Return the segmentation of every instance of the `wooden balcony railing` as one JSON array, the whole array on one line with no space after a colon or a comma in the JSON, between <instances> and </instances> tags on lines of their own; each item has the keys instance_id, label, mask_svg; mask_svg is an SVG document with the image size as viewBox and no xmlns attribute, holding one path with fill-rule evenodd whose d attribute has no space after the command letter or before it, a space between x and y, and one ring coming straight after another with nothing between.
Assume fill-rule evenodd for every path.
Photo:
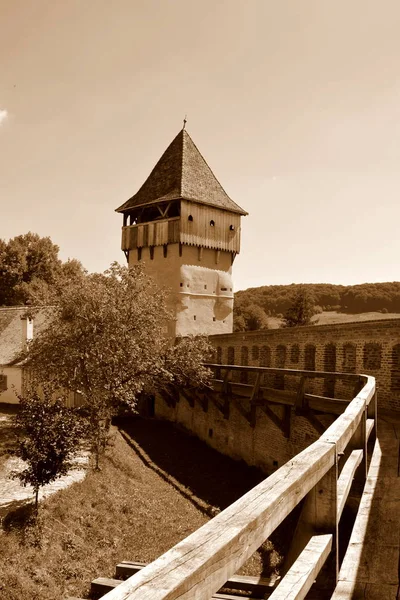
<instances>
[{"instance_id":1,"label":"wooden balcony railing","mask_svg":"<svg viewBox=\"0 0 400 600\"><path fill-rule=\"evenodd\" d=\"M307 398L310 406L315 401L320 408L325 401L333 403L335 399L327 400L321 397L308 397L304 392L304 378L349 378L362 383L362 388L351 401L341 406L342 413L320 438L211 520L160 557L104 596L104 600L210 600L223 585L265 541L300 502L304 500L296 532L293 537L296 547L292 551L292 563L282 579L269 596L273 600L301 599L306 596L323 565L328 589L333 592L338 576L338 525L354 477L365 481L367 469L367 443L369 435L376 429L376 391L374 378L370 376L217 365L212 365L212 369L219 369L226 374L223 379L215 382L215 386L222 394L245 389L252 402L257 403L265 392L260 384L261 374L279 372L300 378L296 398ZM236 370L256 373L255 383L244 388L245 384L232 384L226 375Z\"/></svg>"}]
</instances>

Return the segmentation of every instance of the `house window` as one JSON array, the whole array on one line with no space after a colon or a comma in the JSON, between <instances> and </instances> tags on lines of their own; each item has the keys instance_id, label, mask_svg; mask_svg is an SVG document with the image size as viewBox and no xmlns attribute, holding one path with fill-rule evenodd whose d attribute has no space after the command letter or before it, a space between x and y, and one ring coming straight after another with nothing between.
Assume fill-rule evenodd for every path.
<instances>
[{"instance_id":1,"label":"house window","mask_svg":"<svg viewBox=\"0 0 400 600\"><path fill-rule=\"evenodd\" d=\"M191 215L188 216L188 221L193 222L193 216Z\"/></svg>"},{"instance_id":2,"label":"house window","mask_svg":"<svg viewBox=\"0 0 400 600\"><path fill-rule=\"evenodd\" d=\"M210 226L213 227L215 226L215 224L214 220L210 220Z\"/></svg>"}]
</instances>

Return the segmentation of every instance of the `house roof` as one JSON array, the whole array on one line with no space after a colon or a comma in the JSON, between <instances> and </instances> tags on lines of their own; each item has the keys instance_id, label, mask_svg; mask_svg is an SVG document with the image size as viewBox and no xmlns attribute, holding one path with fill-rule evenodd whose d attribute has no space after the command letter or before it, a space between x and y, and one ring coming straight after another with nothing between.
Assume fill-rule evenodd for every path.
<instances>
[{"instance_id":1,"label":"house roof","mask_svg":"<svg viewBox=\"0 0 400 600\"><path fill-rule=\"evenodd\" d=\"M115 211L123 213L133 208L176 199L184 199L216 207L243 215L248 214L229 197L218 181L186 130L182 129L172 142L159 160L147 179L136 194Z\"/></svg>"},{"instance_id":2,"label":"house roof","mask_svg":"<svg viewBox=\"0 0 400 600\"><path fill-rule=\"evenodd\" d=\"M23 337L21 320L27 313L27 306L19 306L17 307L8 307L0 308L0 366L4 366L12 364L24 348L25 343ZM35 315L33 319L33 335L35 336L43 327L45 323L45 310L35 310Z\"/></svg>"}]
</instances>

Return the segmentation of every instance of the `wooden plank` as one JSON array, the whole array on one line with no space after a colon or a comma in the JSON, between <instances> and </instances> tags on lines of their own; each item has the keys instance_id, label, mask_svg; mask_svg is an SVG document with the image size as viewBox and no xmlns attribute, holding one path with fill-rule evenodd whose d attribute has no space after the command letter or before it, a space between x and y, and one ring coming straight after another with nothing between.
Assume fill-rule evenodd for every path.
<instances>
[{"instance_id":1,"label":"wooden plank","mask_svg":"<svg viewBox=\"0 0 400 600\"><path fill-rule=\"evenodd\" d=\"M211 367L219 367L222 369L227 366L232 370L237 370L241 371L245 369L249 372L262 372L275 374L278 373L296 376L305 376L306 378L323 379L338 379L350 382L356 382L358 381L364 385L369 381L375 378L365 375L335 372L300 370L279 368L246 366L240 365L221 365L214 363L204 363L204 366Z\"/></svg>"},{"instance_id":2,"label":"wooden plank","mask_svg":"<svg viewBox=\"0 0 400 600\"><path fill-rule=\"evenodd\" d=\"M300 555L271 595L269 600L301 600L305 598L321 569L331 551L333 538L332 534L327 534L323 535L317 535L312 537Z\"/></svg>"},{"instance_id":3,"label":"wooden plank","mask_svg":"<svg viewBox=\"0 0 400 600\"><path fill-rule=\"evenodd\" d=\"M361 421L364 417L366 406L365 399L354 399L348 406L343 414L338 417L335 421L326 431L321 437L320 439L326 442L334 443L336 446L338 454L340 454L344 452L349 442L356 431Z\"/></svg>"},{"instance_id":4,"label":"wooden plank","mask_svg":"<svg viewBox=\"0 0 400 600\"><path fill-rule=\"evenodd\" d=\"M340 519L342 513L352 484L355 473L363 458L363 452L362 448L357 450L353 450L347 460L338 479L337 488L337 507L338 519Z\"/></svg>"},{"instance_id":5,"label":"wooden plank","mask_svg":"<svg viewBox=\"0 0 400 600\"><path fill-rule=\"evenodd\" d=\"M116 579L112 578L99 577L91 582L91 590L90 595L94 598L98 598L102 597L106 594L111 590L113 590L122 583L121 580Z\"/></svg>"},{"instance_id":6,"label":"wooden plank","mask_svg":"<svg viewBox=\"0 0 400 600\"><path fill-rule=\"evenodd\" d=\"M123 561L116 565L116 579L125 579L133 575L140 570L146 566L146 563L142 563L127 561Z\"/></svg>"},{"instance_id":7,"label":"wooden plank","mask_svg":"<svg viewBox=\"0 0 400 600\"><path fill-rule=\"evenodd\" d=\"M243 600L244 596L238 596L230 594L223 594L219 592L217 592L213 595L212 600ZM253 600L256 600L253 596L252 595ZM245 596L246 599L250 596ZM260 597L258 600L261 600Z\"/></svg>"},{"instance_id":8,"label":"wooden plank","mask_svg":"<svg viewBox=\"0 0 400 600\"><path fill-rule=\"evenodd\" d=\"M394 585L378 583L377 584L350 582L340 582L336 588L331 600L396 600L398 597L398 586Z\"/></svg>"},{"instance_id":9,"label":"wooden plank","mask_svg":"<svg viewBox=\"0 0 400 600\"><path fill-rule=\"evenodd\" d=\"M258 593L260 597L272 590L279 578L271 578L273 579L259 577L234 575L221 587L224 588L228 588L231 590L237 590L253 594L253 595ZM126 561L123 561L116 566L116 578L125 579L135 574L146 566L148 566L144 563L138 563Z\"/></svg>"},{"instance_id":10,"label":"wooden plank","mask_svg":"<svg viewBox=\"0 0 400 600\"><path fill-rule=\"evenodd\" d=\"M200 528L148 566L107 594L104 600L160 600L164 599L175 600L208 599L215 593L261 545L300 501L324 476L335 464L335 450L332 445L317 441L284 465L277 471Z\"/></svg>"},{"instance_id":11,"label":"wooden plank","mask_svg":"<svg viewBox=\"0 0 400 600\"><path fill-rule=\"evenodd\" d=\"M368 440L375 426L375 420L372 418L368 418L366 424L366 438L368 442Z\"/></svg>"},{"instance_id":12,"label":"wooden plank","mask_svg":"<svg viewBox=\"0 0 400 600\"><path fill-rule=\"evenodd\" d=\"M378 439L375 444L370 468L347 550L342 563L339 576L340 582L354 582L378 585L383 584L391 586L398 585L398 577L399 543L398 534L400 522L400 481L396 471L389 476L381 475L380 466L384 458ZM398 449L398 440L393 440Z\"/></svg>"}]
</instances>

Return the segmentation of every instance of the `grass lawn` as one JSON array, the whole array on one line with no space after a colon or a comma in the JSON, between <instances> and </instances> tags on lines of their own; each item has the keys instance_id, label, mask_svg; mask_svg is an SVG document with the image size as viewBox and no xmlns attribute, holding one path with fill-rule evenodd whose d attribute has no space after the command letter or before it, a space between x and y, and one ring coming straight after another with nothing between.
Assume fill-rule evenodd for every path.
<instances>
[{"instance_id":1,"label":"grass lawn","mask_svg":"<svg viewBox=\"0 0 400 600\"><path fill-rule=\"evenodd\" d=\"M396 319L400 318L400 313L391 313L369 312L356 314L342 313L335 311L325 311L313 316L311 320L315 325L321 325L360 322L363 322L373 320ZM268 325L269 329L279 329L283 324L283 320L277 317L268 317Z\"/></svg>"},{"instance_id":2,"label":"grass lawn","mask_svg":"<svg viewBox=\"0 0 400 600\"><path fill-rule=\"evenodd\" d=\"M5 600L61 600L68 596L87 596L91 579L100 576L113 576L116 564L122 560L152 561L209 519L184 496L143 462L115 429L114 444L104 459L101 472L89 472L85 480L57 493L42 504L37 528L21 527L17 518L25 511L20 509L6 518L1 532L0 559L0 599ZM173 471L172 475L199 496L211 504L223 507L255 484L263 476L242 464L230 460L209 449L195 438L175 431L169 424L159 425L157 421L136 421L126 428L160 468ZM248 574L271 574L280 558L268 541L261 551L254 555L241 572Z\"/></svg>"}]
</instances>

